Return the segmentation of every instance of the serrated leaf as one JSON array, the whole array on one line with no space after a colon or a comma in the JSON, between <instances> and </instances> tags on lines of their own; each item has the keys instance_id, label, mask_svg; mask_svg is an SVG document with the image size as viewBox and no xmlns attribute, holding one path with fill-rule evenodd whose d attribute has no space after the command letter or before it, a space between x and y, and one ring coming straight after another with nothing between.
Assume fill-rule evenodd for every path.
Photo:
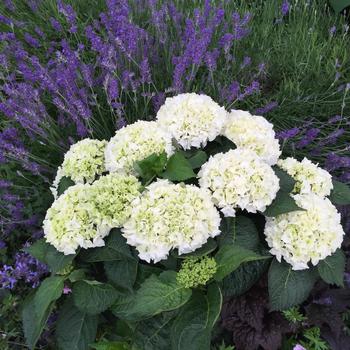
<instances>
[{"instance_id":1,"label":"serrated leaf","mask_svg":"<svg viewBox=\"0 0 350 350\"><path fill-rule=\"evenodd\" d=\"M73 283L74 282L85 279L86 278L85 269L78 269L71 272L68 277L69 281Z\"/></svg>"},{"instance_id":2,"label":"serrated leaf","mask_svg":"<svg viewBox=\"0 0 350 350\"><path fill-rule=\"evenodd\" d=\"M344 286L344 277L345 265L346 261L345 256L342 250L338 249L333 255L327 257L323 260L320 261L317 267L319 274L323 280L327 283L336 285L342 287Z\"/></svg>"},{"instance_id":3,"label":"serrated leaf","mask_svg":"<svg viewBox=\"0 0 350 350\"><path fill-rule=\"evenodd\" d=\"M208 157L206 153L202 150L198 150L190 156L188 157L186 157L192 168L193 169L197 169L199 168L207 161Z\"/></svg>"},{"instance_id":4,"label":"serrated leaf","mask_svg":"<svg viewBox=\"0 0 350 350\"><path fill-rule=\"evenodd\" d=\"M44 239L40 239L30 246L24 249L27 252L43 263L47 264L51 272L54 274L63 269L72 262L75 257L75 254L70 255L66 255L56 250L56 248L50 244L47 243Z\"/></svg>"},{"instance_id":5,"label":"serrated leaf","mask_svg":"<svg viewBox=\"0 0 350 350\"><path fill-rule=\"evenodd\" d=\"M185 288L177 283L176 276L176 272L172 271L165 271L158 276L152 275L144 282L134 296L120 297L112 308L114 314L121 318L134 321L143 319L154 316L160 313L177 309L186 303L189 299L191 295L191 290Z\"/></svg>"},{"instance_id":6,"label":"serrated leaf","mask_svg":"<svg viewBox=\"0 0 350 350\"><path fill-rule=\"evenodd\" d=\"M34 349L37 342L45 326L54 306L53 302L50 306L46 311L41 319L37 318L35 312L34 295L31 295L24 303L22 311L22 316L23 330L26 341L26 343L30 349Z\"/></svg>"},{"instance_id":7,"label":"serrated leaf","mask_svg":"<svg viewBox=\"0 0 350 350\"><path fill-rule=\"evenodd\" d=\"M217 270L214 276L215 280L220 281L226 276L237 269L242 263L256 260L269 259L271 256L262 256L252 251L239 246L235 244L236 245L228 245L221 247L217 254L216 253L215 258L217 265Z\"/></svg>"},{"instance_id":8,"label":"serrated leaf","mask_svg":"<svg viewBox=\"0 0 350 350\"><path fill-rule=\"evenodd\" d=\"M264 210L264 215L268 217L273 217L286 213L294 211L303 210L303 209L298 206L295 201L290 195L289 193L281 191L279 191L276 196L271 205L267 207L265 211Z\"/></svg>"},{"instance_id":9,"label":"serrated leaf","mask_svg":"<svg viewBox=\"0 0 350 350\"><path fill-rule=\"evenodd\" d=\"M169 343L170 333L173 317L177 315L173 312L166 312L146 320L139 322L137 326L136 330L132 338L133 340L133 344L137 349L148 350L169 350Z\"/></svg>"},{"instance_id":10,"label":"serrated leaf","mask_svg":"<svg viewBox=\"0 0 350 350\"><path fill-rule=\"evenodd\" d=\"M270 307L273 310L284 310L301 303L306 300L314 284L317 279L317 275L313 269L309 269L297 271L292 270L291 265L284 262L280 263L275 259L274 259L271 264L268 274L268 283Z\"/></svg>"},{"instance_id":11,"label":"serrated leaf","mask_svg":"<svg viewBox=\"0 0 350 350\"><path fill-rule=\"evenodd\" d=\"M222 292L224 297L233 296L237 296L241 295L250 289L261 277L266 271L269 265L269 260L260 260L258 261L253 261L245 263L241 265L233 272L227 276L222 280Z\"/></svg>"},{"instance_id":12,"label":"serrated leaf","mask_svg":"<svg viewBox=\"0 0 350 350\"><path fill-rule=\"evenodd\" d=\"M68 299L60 311L56 327L56 337L59 349L62 350L89 350L89 344L93 343L95 340L97 330L98 316L85 313L76 308L71 300Z\"/></svg>"},{"instance_id":13,"label":"serrated leaf","mask_svg":"<svg viewBox=\"0 0 350 350\"><path fill-rule=\"evenodd\" d=\"M166 167L165 171L161 175L161 177L167 179L171 181L184 181L197 176L193 171L190 163L184 156L181 152L177 152L171 156L168 161Z\"/></svg>"},{"instance_id":14,"label":"serrated leaf","mask_svg":"<svg viewBox=\"0 0 350 350\"><path fill-rule=\"evenodd\" d=\"M76 184L75 183L74 181L73 181L68 177L65 176L60 179L57 189L57 192L58 196L59 196L65 192L68 188Z\"/></svg>"},{"instance_id":15,"label":"serrated leaf","mask_svg":"<svg viewBox=\"0 0 350 350\"><path fill-rule=\"evenodd\" d=\"M138 267L136 282L135 281L135 286L140 287L141 284L153 274L157 276L159 276L163 271L161 268L149 265L141 264L139 264Z\"/></svg>"},{"instance_id":16,"label":"serrated leaf","mask_svg":"<svg viewBox=\"0 0 350 350\"><path fill-rule=\"evenodd\" d=\"M34 297L35 313L37 318L42 319L46 311L49 307L52 302L57 300L62 294L63 289L64 285L64 276L52 276L45 279L41 284L36 292Z\"/></svg>"},{"instance_id":17,"label":"serrated leaf","mask_svg":"<svg viewBox=\"0 0 350 350\"><path fill-rule=\"evenodd\" d=\"M220 314L222 303L222 297L221 292L217 284L211 284L206 295L199 291L194 291L192 297L189 302L182 307L179 314L175 320L171 328L171 348L179 350L185 349L188 350L210 350L211 333L212 329Z\"/></svg>"},{"instance_id":18,"label":"serrated leaf","mask_svg":"<svg viewBox=\"0 0 350 350\"><path fill-rule=\"evenodd\" d=\"M94 248L82 251L80 257L86 262L94 262L109 261L126 259L133 258L133 257L130 251L130 247L127 245L126 240L121 234L118 229L113 229L110 233L106 240L105 246L103 247Z\"/></svg>"},{"instance_id":19,"label":"serrated leaf","mask_svg":"<svg viewBox=\"0 0 350 350\"><path fill-rule=\"evenodd\" d=\"M334 203L340 205L345 205L350 204L350 188L347 184L334 180L333 181L333 189L330 195L330 200Z\"/></svg>"},{"instance_id":20,"label":"serrated leaf","mask_svg":"<svg viewBox=\"0 0 350 350\"><path fill-rule=\"evenodd\" d=\"M136 279L137 273L138 264L137 260L131 259L126 259L124 260L120 260L105 262L104 267L108 280L117 287L127 290L132 291Z\"/></svg>"},{"instance_id":21,"label":"serrated leaf","mask_svg":"<svg viewBox=\"0 0 350 350\"><path fill-rule=\"evenodd\" d=\"M72 294L75 306L81 311L90 314L97 314L103 312L113 304L117 298L119 294L111 285L104 283L100 283L96 281L91 281L84 280L76 282L73 286Z\"/></svg>"},{"instance_id":22,"label":"serrated leaf","mask_svg":"<svg viewBox=\"0 0 350 350\"><path fill-rule=\"evenodd\" d=\"M278 166L274 166L273 169L275 173L279 179L279 182L280 190L284 192L291 193L293 190L295 186L296 181L294 180L292 176L291 176L285 171L279 167Z\"/></svg>"},{"instance_id":23,"label":"serrated leaf","mask_svg":"<svg viewBox=\"0 0 350 350\"><path fill-rule=\"evenodd\" d=\"M167 161L167 155L165 152L159 153L161 154L154 153L149 156L141 161L136 161L134 165L134 169L136 170L140 177L144 179L146 181L150 180L153 176L160 175L163 171Z\"/></svg>"},{"instance_id":24,"label":"serrated leaf","mask_svg":"<svg viewBox=\"0 0 350 350\"><path fill-rule=\"evenodd\" d=\"M257 228L254 223L250 218L243 216L238 216L236 217L224 217L221 221L220 228L221 234L218 239L220 246L236 244L244 248L252 250L256 250L259 244L259 236Z\"/></svg>"}]
</instances>

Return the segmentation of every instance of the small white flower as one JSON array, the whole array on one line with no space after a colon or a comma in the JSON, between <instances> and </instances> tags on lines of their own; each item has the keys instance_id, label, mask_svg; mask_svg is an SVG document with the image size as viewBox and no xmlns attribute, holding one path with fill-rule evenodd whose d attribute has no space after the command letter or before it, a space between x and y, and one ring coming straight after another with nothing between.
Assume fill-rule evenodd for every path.
<instances>
[{"instance_id":1,"label":"small white flower","mask_svg":"<svg viewBox=\"0 0 350 350\"><path fill-rule=\"evenodd\" d=\"M106 169L111 172L122 172L130 174L136 174L133 167L135 161L140 161L155 153L159 154L165 151L169 157L174 151L172 144L171 135L161 129L156 122L146 121L139 121L117 131L115 135L109 142L106 148L105 154L106 164Z\"/></svg>"},{"instance_id":2,"label":"small white flower","mask_svg":"<svg viewBox=\"0 0 350 350\"><path fill-rule=\"evenodd\" d=\"M279 189L279 180L270 166L262 160L253 152L249 150L237 148L226 153L219 153L209 159L207 163L203 164L199 174L198 172L200 186L211 190L214 202L221 209L225 216L234 216L236 208L246 209L249 212L264 211L267 206L271 204Z\"/></svg>"},{"instance_id":3,"label":"small white flower","mask_svg":"<svg viewBox=\"0 0 350 350\"><path fill-rule=\"evenodd\" d=\"M192 147L199 148L206 145L208 141L214 140L220 133L226 119L226 113L225 108L221 107L208 96L204 95L200 95L193 93L187 93L185 94L180 94L171 98L167 98L164 104L159 110L157 114L157 119L160 126L169 131L178 143L185 149L189 149Z\"/></svg>"},{"instance_id":4,"label":"small white flower","mask_svg":"<svg viewBox=\"0 0 350 350\"><path fill-rule=\"evenodd\" d=\"M207 190L201 189L193 185L173 184L166 180L158 180L147 187L140 198L135 199L131 213L130 219L125 223L122 229L123 235L126 238L129 245L135 246L139 254L140 259L157 262L163 259L166 259L171 249L178 248L180 254L188 253L195 250L203 245L207 241L209 237L213 237L219 234L220 216L218 212L211 201L210 194Z\"/></svg>"},{"instance_id":5,"label":"small white flower","mask_svg":"<svg viewBox=\"0 0 350 350\"><path fill-rule=\"evenodd\" d=\"M305 158L300 162L293 158L290 157L285 159L278 161L278 165L284 170L291 176L293 177L296 182L293 192L297 194L303 194L314 193L321 196L328 196L333 188L332 177L327 171L319 167L315 164L310 161L309 159Z\"/></svg>"},{"instance_id":6,"label":"small white flower","mask_svg":"<svg viewBox=\"0 0 350 350\"><path fill-rule=\"evenodd\" d=\"M308 264L317 265L319 261L334 253L340 247L343 240L344 232L340 222L341 218L336 209L327 198L323 198L317 195L310 193L311 194L297 195L293 196L298 206L306 210L303 211L295 211L277 216L272 218L266 218L265 235L271 254L275 255L278 261L284 260L291 265L293 270L301 270L309 268Z\"/></svg>"},{"instance_id":7,"label":"small white flower","mask_svg":"<svg viewBox=\"0 0 350 350\"><path fill-rule=\"evenodd\" d=\"M223 132L223 135L235 143L237 147L245 148L255 152L258 156L270 165L275 165L281 153L278 140L275 137L275 133L273 129L273 125L267 121L264 117L251 115L249 112L240 110L232 110L228 115Z\"/></svg>"}]
</instances>

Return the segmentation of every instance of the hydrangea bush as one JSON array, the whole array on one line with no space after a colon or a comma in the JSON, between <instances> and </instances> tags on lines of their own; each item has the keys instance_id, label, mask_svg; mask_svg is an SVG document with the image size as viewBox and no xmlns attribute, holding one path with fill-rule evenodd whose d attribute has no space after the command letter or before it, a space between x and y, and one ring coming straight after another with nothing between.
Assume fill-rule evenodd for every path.
<instances>
[{"instance_id":1,"label":"hydrangea bush","mask_svg":"<svg viewBox=\"0 0 350 350\"><path fill-rule=\"evenodd\" d=\"M23 324L28 345L33 349L52 309L56 306L59 314L56 332L58 348L73 349L77 341L80 349L86 349L94 340L104 322L114 319L124 331L110 330L110 340L117 335L118 344L128 349L210 349L213 328L221 312L223 296L230 296L233 289L242 294L267 271L270 311L286 310L305 301L317 280L321 279L327 283L342 286L346 259L341 249L344 233L335 204L350 203L350 189L332 178L330 174L305 158L300 162L292 158L283 159L272 125L265 118L237 110L228 112L207 96L190 93L168 98L159 110L156 121L143 121L123 127L107 142L101 143L85 140L71 146L57 174L64 173L64 177L58 176L58 196L48 210L44 223L44 237L27 249L32 255L49 266L51 274L27 301L23 311ZM243 279L236 274L243 265L248 268ZM81 168L80 176L67 169L67 158L71 169ZM81 331L73 335L79 325Z\"/></svg>"}]
</instances>

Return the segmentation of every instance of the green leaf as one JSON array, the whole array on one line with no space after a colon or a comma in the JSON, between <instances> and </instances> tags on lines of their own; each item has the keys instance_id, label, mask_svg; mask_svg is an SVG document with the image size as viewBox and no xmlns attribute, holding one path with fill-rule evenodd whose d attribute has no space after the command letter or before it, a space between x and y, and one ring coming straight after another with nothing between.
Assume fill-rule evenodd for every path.
<instances>
[{"instance_id":1,"label":"green leaf","mask_svg":"<svg viewBox=\"0 0 350 350\"><path fill-rule=\"evenodd\" d=\"M327 257L323 260L319 262L317 266L319 274L323 280L327 283L336 285L342 287L344 286L344 277L345 265L346 261L345 256L342 250L338 249L333 255Z\"/></svg>"},{"instance_id":2,"label":"green leaf","mask_svg":"<svg viewBox=\"0 0 350 350\"><path fill-rule=\"evenodd\" d=\"M144 282L134 296L122 297L119 298L113 307L113 313L122 318L135 321L154 316L162 312L174 310L185 304L189 299L191 295L191 290L185 288L177 283L176 276L176 272L172 271L165 271L158 276L152 275Z\"/></svg>"},{"instance_id":3,"label":"green leaf","mask_svg":"<svg viewBox=\"0 0 350 350\"><path fill-rule=\"evenodd\" d=\"M207 255L212 252L217 248L217 244L213 238L209 238L207 242L201 247L190 253L179 255L178 258L184 259L190 257L201 257L205 255Z\"/></svg>"},{"instance_id":4,"label":"green leaf","mask_svg":"<svg viewBox=\"0 0 350 350\"><path fill-rule=\"evenodd\" d=\"M225 217L221 220L220 229L222 233L218 238L219 244L220 246L236 244L244 248L252 250L256 250L258 247L260 241L258 231L254 223L250 218L243 216L239 216L235 217Z\"/></svg>"},{"instance_id":5,"label":"green leaf","mask_svg":"<svg viewBox=\"0 0 350 350\"><path fill-rule=\"evenodd\" d=\"M173 312L167 312L158 315L149 319L139 322L132 338L133 340L133 344L137 349L148 350L169 350L169 341L171 328L173 319L176 314Z\"/></svg>"},{"instance_id":6,"label":"green leaf","mask_svg":"<svg viewBox=\"0 0 350 350\"><path fill-rule=\"evenodd\" d=\"M281 191L279 191L276 197L270 206L269 205L265 211L264 210L264 215L268 217L273 217L286 213L299 210L304 210L298 206L295 201L290 195L289 193Z\"/></svg>"},{"instance_id":7,"label":"green leaf","mask_svg":"<svg viewBox=\"0 0 350 350\"><path fill-rule=\"evenodd\" d=\"M280 180L279 183L280 189L284 192L291 193L293 190L295 186L296 181L294 180L292 176L290 176L287 172L283 170L279 167L278 166L274 166L273 169L276 175L279 179Z\"/></svg>"},{"instance_id":8,"label":"green leaf","mask_svg":"<svg viewBox=\"0 0 350 350\"><path fill-rule=\"evenodd\" d=\"M41 240L38 240L30 246L23 249L23 250L27 252L42 263L46 263L46 254L48 246L44 239L39 239Z\"/></svg>"},{"instance_id":9,"label":"green leaf","mask_svg":"<svg viewBox=\"0 0 350 350\"><path fill-rule=\"evenodd\" d=\"M189 350L210 350L211 334L212 329L220 314L222 303L222 297L221 292L217 284L211 284L206 295L199 291L194 291L192 297L189 302L182 307L179 314L175 320L171 328L171 348L180 350L184 349Z\"/></svg>"},{"instance_id":10,"label":"green leaf","mask_svg":"<svg viewBox=\"0 0 350 350\"><path fill-rule=\"evenodd\" d=\"M142 178L146 181L150 180L153 176L160 175L163 171L167 161L167 155L164 151L160 154L154 153L149 156L141 161L136 161L134 165L134 168L141 178Z\"/></svg>"},{"instance_id":11,"label":"green leaf","mask_svg":"<svg viewBox=\"0 0 350 350\"><path fill-rule=\"evenodd\" d=\"M190 152L192 153L188 158L186 152L184 152L184 154L190 164L192 168L193 169L197 169L199 168L207 161L208 157L206 153L202 150L198 150L195 152Z\"/></svg>"},{"instance_id":12,"label":"green leaf","mask_svg":"<svg viewBox=\"0 0 350 350\"><path fill-rule=\"evenodd\" d=\"M58 346L60 350L88 350L91 343L95 341L96 333L97 332L98 316L85 313L76 308L69 298L60 311L56 327L56 335Z\"/></svg>"},{"instance_id":13,"label":"green leaf","mask_svg":"<svg viewBox=\"0 0 350 350\"><path fill-rule=\"evenodd\" d=\"M35 312L37 318L42 319L46 312L52 302L57 300L62 294L64 286L64 276L52 276L45 279L41 284L36 293L34 298Z\"/></svg>"},{"instance_id":14,"label":"green leaf","mask_svg":"<svg viewBox=\"0 0 350 350\"><path fill-rule=\"evenodd\" d=\"M124 342L114 341L108 341L104 340L97 343L91 344L90 345L91 348L97 350L129 350L130 348L128 344Z\"/></svg>"},{"instance_id":15,"label":"green leaf","mask_svg":"<svg viewBox=\"0 0 350 350\"><path fill-rule=\"evenodd\" d=\"M113 229L110 233L106 240L106 245L103 247L94 248L82 251L80 255L82 259L86 262L94 262L109 261L126 259L133 258L133 257L130 251L130 247L126 244L126 240L121 234L119 229Z\"/></svg>"},{"instance_id":16,"label":"green leaf","mask_svg":"<svg viewBox=\"0 0 350 350\"><path fill-rule=\"evenodd\" d=\"M177 152L169 158L165 171L161 175L161 177L167 179L171 181L182 181L187 180L191 178L195 178L196 174L193 172L191 164L184 156L181 152Z\"/></svg>"},{"instance_id":17,"label":"green leaf","mask_svg":"<svg viewBox=\"0 0 350 350\"><path fill-rule=\"evenodd\" d=\"M269 260L265 259L267 260L262 260L247 262L241 265L233 272L227 276L222 280L222 292L224 297L233 296L237 296L241 295L250 289L262 276L266 271L269 265Z\"/></svg>"},{"instance_id":18,"label":"green leaf","mask_svg":"<svg viewBox=\"0 0 350 350\"><path fill-rule=\"evenodd\" d=\"M237 245L227 245L222 247L221 247L217 254L215 255L215 259L217 263L217 270L214 276L215 280L219 281L229 274L237 269L242 263L250 261L266 259L270 259L270 256L262 256L250 250L244 248Z\"/></svg>"},{"instance_id":19,"label":"green leaf","mask_svg":"<svg viewBox=\"0 0 350 350\"><path fill-rule=\"evenodd\" d=\"M43 329L52 310L55 301L61 296L64 285L64 277L58 276L52 276L43 281L33 297L31 297L25 302L22 313L22 316L24 332L27 344L32 349L34 349L35 345L38 340Z\"/></svg>"},{"instance_id":20,"label":"green leaf","mask_svg":"<svg viewBox=\"0 0 350 350\"><path fill-rule=\"evenodd\" d=\"M143 282L147 279L153 274L157 276L159 276L163 271L161 268L149 265L142 264L138 264L138 268L136 281L135 285L138 287L140 287Z\"/></svg>"},{"instance_id":21,"label":"green leaf","mask_svg":"<svg viewBox=\"0 0 350 350\"><path fill-rule=\"evenodd\" d=\"M86 278L85 269L78 269L73 271L72 271L68 277L69 281L73 283L74 282L85 279Z\"/></svg>"},{"instance_id":22,"label":"green leaf","mask_svg":"<svg viewBox=\"0 0 350 350\"><path fill-rule=\"evenodd\" d=\"M137 260L131 259L127 259L123 260L109 261L104 263L104 267L106 275L110 282L116 286L126 290L133 291L133 286L135 282L137 274L137 270L138 264Z\"/></svg>"},{"instance_id":23,"label":"green leaf","mask_svg":"<svg viewBox=\"0 0 350 350\"><path fill-rule=\"evenodd\" d=\"M285 262L279 263L275 258L271 264L268 274L268 283L270 306L271 310L284 310L301 303L306 300L314 284L317 279L317 275L313 269L309 269L297 271L292 270L291 266Z\"/></svg>"},{"instance_id":24,"label":"green leaf","mask_svg":"<svg viewBox=\"0 0 350 350\"><path fill-rule=\"evenodd\" d=\"M26 343L30 349L34 349L37 342L42 332L51 313L54 306L53 302L46 311L41 319L36 317L34 300L34 295L30 295L25 301L23 306L22 313L22 319L24 335L26 340Z\"/></svg>"},{"instance_id":25,"label":"green leaf","mask_svg":"<svg viewBox=\"0 0 350 350\"><path fill-rule=\"evenodd\" d=\"M104 311L112 305L115 301L119 294L111 285L105 283L101 283L96 281L91 281L83 280L75 283L73 287L72 293L75 306L81 311L90 314L96 314L100 313Z\"/></svg>"},{"instance_id":26,"label":"green leaf","mask_svg":"<svg viewBox=\"0 0 350 350\"><path fill-rule=\"evenodd\" d=\"M330 200L334 203L340 205L345 205L350 204L350 188L347 184L334 180L333 181L333 189L330 195Z\"/></svg>"},{"instance_id":27,"label":"green leaf","mask_svg":"<svg viewBox=\"0 0 350 350\"><path fill-rule=\"evenodd\" d=\"M335 12L339 13L344 9L349 6L350 6L350 0L329 0L330 4L334 10Z\"/></svg>"},{"instance_id":28,"label":"green leaf","mask_svg":"<svg viewBox=\"0 0 350 350\"><path fill-rule=\"evenodd\" d=\"M75 257L75 254L70 255L66 255L56 250L56 248L50 244L47 243L44 239L40 239L30 246L24 249L26 251L40 261L48 265L50 271L54 274L63 269L72 262Z\"/></svg>"},{"instance_id":29,"label":"green leaf","mask_svg":"<svg viewBox=\"0 0 350 350\"><path fill-rule=\"evenodd\" d=\"M58 185L57 192L58 196L59 196L65 192L68 188L76 184L74 183L76 182L72 181L69 177L63 176L65 177L62 177Z\"/></svg>"}]
</instances>

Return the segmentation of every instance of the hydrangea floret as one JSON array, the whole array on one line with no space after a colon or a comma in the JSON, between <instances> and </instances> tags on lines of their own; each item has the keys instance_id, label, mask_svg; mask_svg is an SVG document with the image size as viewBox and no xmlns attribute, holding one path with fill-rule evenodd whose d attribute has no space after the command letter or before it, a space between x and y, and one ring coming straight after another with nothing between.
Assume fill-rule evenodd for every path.
<instances>
[{"instance_id":1,"label":"hydrangea floret","mask_svg":"<svg viewBox=\"0 0 350 350\"><path fill-rule=\"evenodd\" d=\"M139 254L140 259L157 262L167 257L170 250L178 248L179 254L189 253L202 246L207 241L209 237L213 237L219 234L220 217L218 212L211 200L210 192L193 185L177 184L170 183L168 180L158 180L147 187L140 198L135 199L131 213L130 219L125 223L122 229L123 235L126 238L129 245L136 247Z\"/></svg>"},{"instance_id":2,"label":"hydrangea floret","mask_svg":"<svg viewBox=\"0 0 350 350\"><path fill-rule=\"evenodd\" d=\"M140 121L122 128L118 130L113 138L109 142L105 151L106 169L111 172L118 172L132 174L136 174L133 167L134 166L134 162L143 160L154 153L159 154L163 153L165 151L168 157L172 155L174 151L170 134L160 128L156 122L148 121Z\"/></svg>"},{"instance_id":3,"label":"hydrangea floret","mask_svg":"<svg viewBox=\"0 0 350 350\"><path fill-rule=\"evenodd\" d=\"M97 175L101 175L106 170L105 167L104 153L107 142L91 139L84 139L72 145L66 154L65 154L63 163L58 169L53 185L51 189L56 199L57 196L57 188L60 181L64 176L68 177L77 184L78 183L92 183L95 179Z\"/></svg>"},{"instance_id":4,"label":"hydrangea floret","mask_svg":"<svg viewBox=\"0 0 350 350\"><path fill-rule=\"evenodd\" d=\"M90 248L104 245L103 237L107 235L112 227L121 227L129 217L131 212L131 204L140 194L141 185L137 178L131 175L126 175L113 173L102 177L91 185L89 184L79 184L68 188L53 204L47 212L44 222L44 233L47 241L56 247L56 249L66 254L73 254L79 246L83 248Z\"/></svg>"},{"instance_id":5,"label":"hydrangea floret","mask_svg":"<svg viewBox=\"0 0 350 350\"><path fill-rule=\"evenodd\" d=\"M220 153L210 157L207 163L203 164L198 174L200 187L209 189L212 193L213 199L216 205L221 209L225 216L234 216L236 208L244 209L253 213L259 211L263 212L267 206L271 204L279 189L279 180L271 167L257 156L254 152L244 149L238 148L224 153Z\"/></svg>"},{"instance_id":6,"label":"hydrangea floret","mask_svg":"<svg viewBox=\"0 0 350 350\"><path fill-rule=\"evenodd\" d=\"M171 98L167 98L164 104L159 110L157 114L157 119L160 126L171 133L173 138L185 149L189 149L192 147L198 148L206 145L208 141L212 141L221 133L226 117L226 113L225 109L212 100L209 96L192 93L180 94Z\"/></svg>"},{"instance_id":7,"label":"hydrangea floret","mask_svg":"<svg viewBox=\"0 0 350 350\"><path fill-rule=\"evenodd\" d=\"M296 182L293 192L297 194L303 194L314 193L321 196L328 196L333 188L332 177L328 172L312 162L308 159L304 158L301 162L291 157L287 157L289 158L279 160L277 164L291 176L293 177Z\"/></svg>"},{"instance_id":8,"label":"hydrangea floret","mask_svg":"<svg viewBox=\"0 0 350 350\"><path fill-rule=\"evenodd\" d=\"M110 227L107 225L98 225L96 219L99 215L91 198L91 185L87 184L78 184L68 188L62 195L57 198L47 212L43 225L44 233L46 241L51 244L59 251L64 253L65 255L74 254L79 247L88 248L103 246L104 242L103 238L109 233Z\"/></svg>"},{"instance_id":9,"label":"hydrangea floret","mask_svg":"<svg viewBox=\"0 0 350 350\"><path fill-rule=\"evenodd\" d=\"M177 282L181 285L186 288L195 288L201 285L206 285L211 278L213 277L217 270L217 265L215 259L207 256L198 258L194 257L185 259L181 266L181 268L177 274Z\"/></svg>"},{"instance_id":10,"label":"hydrangea floret","mask_svg":"<svg viewBox=\"0 0 350 350\"><path fill-rule=\"evenodd\" d=\"M334 205L326 198L311 193L304 195L294 195L297 205L304 210L294 211L271 218L266 218L265 235L271 254L275 255L279 263L282 258L291 265L293 270L301 270L309 268L309 262L313 265L318 265L319 261L334 253L340 247L343 240L344 232L341 223L341 217Z\"/></svg>"},{"instance_id":11,"label":"hydrangea floret","mask_svg":"<svg viewBox=\"0 0 350 350\"><path fill-rule=\"evenodd\" d=\"M237 147L241 147L253 151L262 159L270 165L276 164L281 152L278 140L275 136L275 133L273 129L273 125L267 121L264 117L252 115L248 112L240 110L231 110L227 117L223 133L223 135L235 143Z\"/></svg>"}]
</instances>

